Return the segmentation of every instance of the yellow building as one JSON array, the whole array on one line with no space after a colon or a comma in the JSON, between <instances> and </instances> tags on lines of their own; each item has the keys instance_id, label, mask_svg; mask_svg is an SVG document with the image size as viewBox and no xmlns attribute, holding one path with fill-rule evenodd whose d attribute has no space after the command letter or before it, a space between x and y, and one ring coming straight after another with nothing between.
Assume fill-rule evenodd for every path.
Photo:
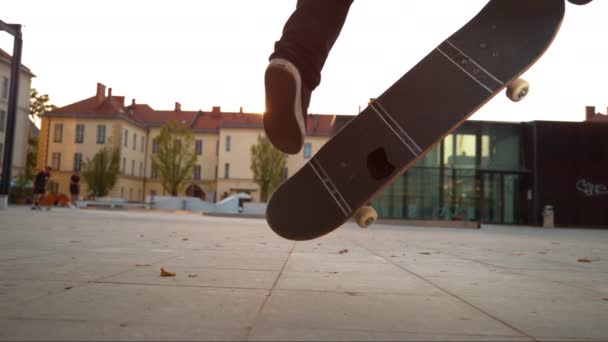
<instances>
[{"instance_id":1,"label":"yellow building","mask_svg":"<svg viewBox=\"0 0 608 342\"><path fill-rule=\"evenodd\" d=\"M16 117L11 174L14 177L25 170L28 140L28 133L30 129L29 110L29 102L31 87L31 79L36 76L26 67L21 65L18 95ZM5 137L7 126L7 117L12 56L0 49L0 167L3 163L4 151L7 145Z\"/></svg>"},{"instance_id":2,"label":"yellow building","mask_svg":"<svg viewBox=\"0 0 608 342\"><path fill-rule=\"evenodd\" d=\"M253 182L253 175L250 169L251 161L251 146L257 143L257 136L263 135L262 114L240 112L234 113L222 112L220 107L213 107L212 111L183 111L178 102L172 111L158 111L145 104L139 104L134 100L126 106L124 96L112 95L112 89L98 83L95 96L57 109L42 115L37 164L39 168L48 165L53 169L51 178L56 187L53 191L67 194L69 190L69 179L73 171L80 168L81 163L105 146L115 146L121 149L121 174L109 197L123 198L129 201L144 201L147 195L166 195L152 167L151 157L156 151L156 138L165 123L172 121L189 128L195 136L197 161L191 182L183 189L181 195L190 195L216 202L227 195L239 192L249 192L255 201L259 201L259 186ZM335 126L335 115L310 115L307 124L308 129L304 147L300 154L288 156L285 176L291 175L301 168L312 155L327 141ZM84 197L89 194L84 181L81 187L81 193Z\"/></svg>"}]
</instances>

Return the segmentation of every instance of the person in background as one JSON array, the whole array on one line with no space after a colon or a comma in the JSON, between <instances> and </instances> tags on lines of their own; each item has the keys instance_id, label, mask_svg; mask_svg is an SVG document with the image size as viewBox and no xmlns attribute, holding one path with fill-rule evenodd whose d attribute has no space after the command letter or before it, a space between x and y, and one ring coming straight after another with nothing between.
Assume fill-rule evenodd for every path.
<instances>
[{"instance_id":1,"label":"person in background","mask_svg":"<svg viewBox=\"0 0 608 342\"><path fill-rule=\"evenodd\" d=\"M36 175L34 180L33 203L32 210L41 210L39 203L45 193L48 182L51 176L51 172L52 168L49 166L47 166Z\"/></svg>"},{"instance_id":2,"label":"person in background","mask_svg":"<svg viewBox=\"0 0 608 342\"><path fill-rule=\"evenodd\" d=\"M71 177L70 180L70 189L71 201L69 205L70 207L75 208L76 201L79 199L80 189L80 173L79 171L75 171Z\"/></svg>"}]
</instances>

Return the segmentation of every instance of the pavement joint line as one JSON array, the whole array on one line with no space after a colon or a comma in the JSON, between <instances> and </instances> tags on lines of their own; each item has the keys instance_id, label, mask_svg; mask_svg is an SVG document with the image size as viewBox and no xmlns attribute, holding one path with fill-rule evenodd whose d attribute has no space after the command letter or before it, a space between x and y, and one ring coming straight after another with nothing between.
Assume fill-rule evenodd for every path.
<instances>
[{"instance_id":1,"label":"pavement joint line","mask_svg":"<svg viewBox=\"0 0 608 342\"><path fill-rule=\"evenodd\" d=\"M537 341L533 339L535 338L518 335L504 335L496 334L498 335L488 334L466 334L460 333L442 332L440 333L423 331L397 330L381 330L371 329L343 328L337 327L329 329L325 328L318 328L316 327L313 329L318 330L348 332L380 333L380 334L388 332L390 333L409 334L423 336L429 336L446 335L462 337L474 337L503 338L519 338L528 339L531 341ZM285 329L289 329L289 327L279 327ZM412 341L418 341L417 339Z\"/></svg>"},{"instance_id":2,"label":"pavement joint line","mask_svg":"<svg viewBox=\"0 0 608 342\"><path fill-rule=\"evenodd\" d=\"M90 280L89 282L93 282L93 283L101 281L108 278L113 277L132 271L136 269L141 268L141 266L137 266L133 265L132 267L126 270L115 273ZM163 259L156 262L150 263L150 265L154 265L175 258L175 257L171 256L173 257L168 257L167 259Z\"/></svg>"},{"instance_id":3,"label":"pavement joint line","mask_svg":"<svg viewBox=\"0 0 608 342\"><path fill-rule=\"evenodd\" d=\"M249 341L255 330L257 324L262 315L263 312L272 295L273 292L276 288L276 286L284 271L291 256L295 249L297 242L293 242L285 260L273 283L271 287L268 291L254 318L252 323L247 332L244 340Z\"/></svg>"},{"instance_id":4,"label":"pavement joint line","mask_svg":"<svg viewBox=\"0 0 608 342\"><path fill-rule=\"evenodd\" d=\"M382 296L387 295L392 296L415 297L446 297L446 294L424 294L406 293L384 292L357 291L347 291L325 290L299 289L275 289L275 292L292 292L315 293L325 293L345 295L352 296L358 296L362 295L369 296Z\"/></svg>"},{"instance_id":5,"label":"pavement joint line","mask_svg":"<svg viewBox=\"0 0 608 342\"><path fill-rule=\"evenodd\" d=\"M147 283L125 282L120 282L98 281L95 282L91 282L91 284L109 284L114 285L137 286L144 286L167 287L173 287L196 288L213 289L236 290L246 290L265 291L270 290L266 288L257 288L237 287L221 286L201 285L179 284L161 284Z\"/></svg>"},{"instance_id":6,"label":"pavement joint line","mask_svg":"<svg viewBox=\"0 0 608 342\"><path fill-rule=\"evenodd\" d=\"M42 257L46 257L64 253L63 251L55 251L35 256L17 257L6 259L0 259L0 263L7 262L22 260L33 259Z\"/></svg>"},{"instance_id":7,"label":"pavement joint line","mask_svg":"<svg viewBox=\"0 0 608 342\"><path fill-rule=\"evenodd\" d=\"M522 273L522 270L516 268L501 266L475 259L467 258L456 254L450 253L441 252L442 254L481 264L481 265L488 266L499 269L502 269L504 272L524 277L534 278L569 287L584 290L594 294L595 295L603 295L604 293L584 286L574 285L569 283L547 278L537 275L533 275ZM523 272L527 271L525 268ZM603 271L598 273L604 273ZM573 271L576 272L581 272L579 271ZM533 271L535 270L529 269Z\"/></svg>"},{"instance_id":8,"label":"pavement joint line","mask_svg":"<svg viewBox=\"0 0 608 342\"><path fill-rule=\"evenodd\" d=\"M55 295L61 292L66 291L65 287L64 289L58 289L54 291L44 293L22 301L19 303L22 304L31 303L46 297ZM90 283L86 281L59 281L53 280L49 281L45 280L41 280L47 282L70 283L74 283L74 286L70 286L70 290L71 289L75 287L85 287L90 285ZM33 280L29 280L27 281L31 281ZM5 280L0 280L3 281Z\"/></svg>"},{"instance_id":9,"label":"pavement joint line","mask_svg":"<svg viewBox=\"0 0 608 342\"><path fill-rule=\"evenodd\" d=\"M537 340L534 337L530 335L490 313L475 305L471 303L457 295L445 289L429 280L410 270L401 265L396 263L380 254L379 254L367 247L358 242L359 241L352 240L352 242L360 247L365 249L371 253L384 259L401 269L414 276L435 287L456 299L466 304L500 323L513 330L525 337L529 338L535 341Z\"/></svg>"}]
</instances>

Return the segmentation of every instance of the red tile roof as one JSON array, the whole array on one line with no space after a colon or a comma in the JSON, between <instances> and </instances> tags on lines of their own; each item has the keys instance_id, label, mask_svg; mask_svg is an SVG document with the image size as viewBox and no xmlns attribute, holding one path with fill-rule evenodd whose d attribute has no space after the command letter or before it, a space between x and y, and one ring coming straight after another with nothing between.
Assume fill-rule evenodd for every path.
<instances>
[{"instance_id":1,"label":"red tile roof","mask_svg":"<svg viewBox=\"0 0 608 342\"><path fill-rule=\"evenodd\" d=\"M1 49L0 50L0 60L4 61L8 64L10 64L12 61L12 55L9 54L5 51ZM29 68L22 64L21 65L21 69L29 74L34 77L36 77L35 76Z\"/></svg>"},{"instance_id":2,"label":"red tile roof","mask_svg":"<svg viewBox=\"0 0 608 342\"><path fill-rule=\"evenodd\" d=\"M230 112L222 112L217 108L210 112L202 111L183 111L179 109L180 105L176 105L177 110L169 111L155 110L146 104L132 104L125 107L123 96L113 96L109 97L104 94L106 87L100 84L102 90L98 95L73 103L46 113L42 116L93 116L97 117L104 116L119 118L127 118L143 126L159 126L167 122L172 121L194 130L207 131L217 131L221 128L263 128L263 115L254 113ZM330 135L335 127L335 115L320 115L316 114L308 116L307 125L307 132L311 135Z\"/></svg>"}]
</instances>

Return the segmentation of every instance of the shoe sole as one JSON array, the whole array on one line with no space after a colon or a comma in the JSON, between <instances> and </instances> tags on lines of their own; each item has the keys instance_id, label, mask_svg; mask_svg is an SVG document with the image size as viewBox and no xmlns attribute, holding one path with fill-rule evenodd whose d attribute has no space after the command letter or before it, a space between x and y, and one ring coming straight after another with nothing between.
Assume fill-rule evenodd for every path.
<instances>
[{"instance_id":1,"label":"shoe sole","mask_svg":"<svg viewBox=\"0 0 608 342\"><path fill-rule=\"evenodd\" d=\"M266 107L266 112L263 118L264 129L269 140L277 149L284 153L291 154L297 154L302 148L304 141L304 125L302 113L300 91L297 80L294 80L294 73L289 71L289 65L282 64L278 64L268 68L265 75Z\"/></svg>"}]
</instances>

